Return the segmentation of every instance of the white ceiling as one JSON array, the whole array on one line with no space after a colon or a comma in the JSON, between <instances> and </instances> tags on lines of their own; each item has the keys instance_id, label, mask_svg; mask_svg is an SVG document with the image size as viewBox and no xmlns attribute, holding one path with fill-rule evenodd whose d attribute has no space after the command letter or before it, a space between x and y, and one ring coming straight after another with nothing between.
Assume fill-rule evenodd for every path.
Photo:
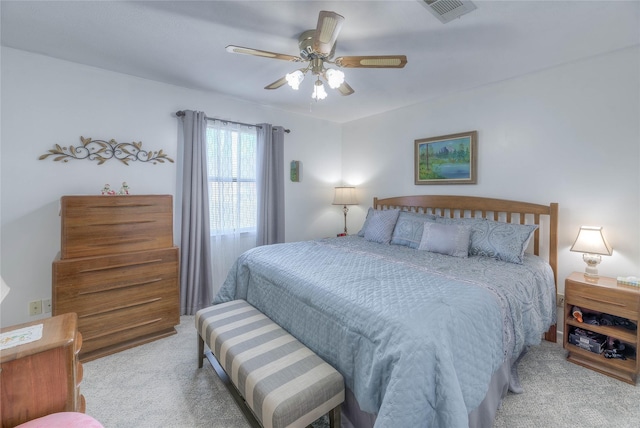
<instances>
[{"instance_id":1,"label":"white ceiling","mask_svg":"<svg viewBox=\"0 0 640 428\"><path fill-rule=\"evenodd\" d=\"M447 24L442 24L416 0L374 1L3 1L1 5L1 45L194 89L208 90L249 101L340 123L433 99L455 92L480 86L588 57L640 44L640 1L474 1L478 9ZM404 54L409 58L405 69L344 69L347 81L356 90L353 95L345 97L330 89L327 99L317 102L311 100L312 80L308 77L297 92L286 85L274 91L262 88L300 66L286 61L226 53L225 46L231 44L292 55L298 55L297 37L302 31L315 28L319 10L332 10L344 16L345 21L338 39L336 56Z\"/></svg>"}]
</instances>

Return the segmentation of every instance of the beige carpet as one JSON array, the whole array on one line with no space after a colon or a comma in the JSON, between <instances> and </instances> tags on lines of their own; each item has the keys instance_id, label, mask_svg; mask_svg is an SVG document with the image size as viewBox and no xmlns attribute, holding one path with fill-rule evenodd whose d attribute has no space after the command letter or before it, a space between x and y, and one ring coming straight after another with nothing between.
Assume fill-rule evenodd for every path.
<instances>
[{"instance_id":1,"label":"beige carpet","mask_svg":"<svg viewBox=\"0 0 640 428\"><path fill-rule=\"evenodd\" d=\"M200 427L223 428L245 428L249 426L232 397L206 360L203 369L196 369L196 333L192 316L183 316L176 335L99 359L84 364L84 378L80 388L87 401L86 413L101 421L106 428L193 428ZM494 424L495 428L540 428L547 427L588 428L592 427L633 428L640 427L640 387L635 387L588 370L566 361L560 345L544 343L540 346L532 348L522 361L519 372L525 392L519 395L509 394L505 399ZM319 427L325 425L320 422L313 425Z\"/></svg>"}]
</instances>

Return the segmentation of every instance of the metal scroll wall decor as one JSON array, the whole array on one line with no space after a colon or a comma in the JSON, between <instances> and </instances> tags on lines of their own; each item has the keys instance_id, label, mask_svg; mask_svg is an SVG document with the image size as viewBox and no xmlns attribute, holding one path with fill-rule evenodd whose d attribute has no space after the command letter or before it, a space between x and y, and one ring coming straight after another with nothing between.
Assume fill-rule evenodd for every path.
<instances>
[{"instance_id":1,"label":"metal scroll wall decor","mask_svg":"<svg viewBox=\"0 0 640 428\"><path fill-rule=\"evenodd\" d=\"M102 140L94 140L80 136L81 145L77 146L62 147L58 144L46 154L40 156L38 160L43 160L50 156L55 156L52 160L57 161L67 162L71 159L86 159L97 161L99 165L110 159L114 158L128 166L130 161L150 162L154 164L175 161L166 155L162 149L158 151L147 151L142 149L142 142L118 143L113 139L108 141Z\"/></svg>"}]
</instances>

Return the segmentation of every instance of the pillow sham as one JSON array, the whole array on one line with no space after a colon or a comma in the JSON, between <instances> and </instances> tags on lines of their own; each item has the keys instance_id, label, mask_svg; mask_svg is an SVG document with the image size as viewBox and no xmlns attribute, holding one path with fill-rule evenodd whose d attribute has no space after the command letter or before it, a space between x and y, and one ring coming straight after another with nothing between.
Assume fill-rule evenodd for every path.
<instances>
[{"instance_id":1,"label":"pillow sham","mask_svg":"<svg viewBox=\"0 0 640 428\"><path fill-rule=\"evenodd\" d=\"M365 220L361 229L358 233L357 236L364 237L366 228L367 228L368 222L370 219L373 213L374 210L371 206L368 210Z\"/></svg>"},{"instance_id":2,"label":"pillow sham","mask_svg":"<svg viewBox=\"0 0 640 428\"><path fill-rule=\"evenodd\" d=\"M457 257L467 258L469 253L469 247L471 231L471 227L467 225L449 224L430 222L423 223L423 234L418 249L441 254Z\"/></svg>"},{"instance_id":3,"label":"pillow sham","mask_svg":"<svg viewBox=\"0 0 640 428\"><path fill-rule=\"evenodd\" d=\"M401 245L416 249L419 247L423 234L423 230L425 222L435 222L436 215L430 214L420 213L405 211L400 211L393 232L390 243L396 245Z\"/></svg>"},{"instance_id":4,"label":"pillow sham","mask_svg":"<svg viewBox=\"0 0 640 428\"><path fill-rule=\"evenodd\" d=\"M391 209L387 210L373 210L372 214L366 225L364 238L369 241L385 244L389 244L399 213L400 209Z\"/></svg>"},{"instance_id":5,"label":"pillow sham","mask_svg":"<svg viewBox=\"0 0 640 428\"><path fill-rule=\"evenodd\" d=\"M534 232L539 227L536 225L524 225L511 223L499 222L483 218L455 218L437 217L436 222L447 224L453 224L466 225L471 227L471 234L469 251L469 255L477 255L495 258L501 260L522 265L525 251Z\"/></svg>"}]
</instances>

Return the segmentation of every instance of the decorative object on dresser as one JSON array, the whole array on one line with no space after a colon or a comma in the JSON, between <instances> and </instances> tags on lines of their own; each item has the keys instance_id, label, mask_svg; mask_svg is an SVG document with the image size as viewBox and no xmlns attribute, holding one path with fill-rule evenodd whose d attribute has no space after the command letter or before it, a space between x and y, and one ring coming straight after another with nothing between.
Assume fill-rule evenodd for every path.
<instances>
[{"instance_id":1,"label":"decorative object on dresser","mask_svg":"<svg viewBox=\"0 0 640 428\"><path fill-rule=\"evenodd\" d=\"M78 353L82 345L82 337L77 328L77 317L74 312L61 315L1 329L3 334L37 325L42 325L42 337L38 340L2 350L1 357L0 385L1 395L1 413L2 427L13 427L24 422L56 412L85 412L85 400L78 390L83 375L82 366L78 359Z\"/></svg>"},{"instance_id":2,"label":"decorative object on dresser","mask_svg":"<svg viewBox=\"0 0 640 428\"><path fill-rule=\"evenodd\" d=\"M123 182L121 187L120 189L116 194L116 190L111 189L109 184L105 184L101 192L102 195L114 196L117 195L129 195L130 191L130 189L127 183Z\"/></svg>"},{"instance_id":3,"label":"decorative object on dresser","mask_svg":"<svg viewBox=\"0 0 640 428\"><path fill-rule=\"evenodd\" d=\"M477 184L477 131L470 131L462 133L414 140L414 172L416 185L431 184Z\"/></svg>"},{"instance_id":4,"label":"decorative object on dresser","mask_svg":"<svg viewBox=\"0 0 640 428\"><path fill-rule=\"evenodd\" d=\"M612 255L612 248L606 240L602 232L602 227L582 226L576 239L570 250L571 251L584 253L583 259L587 265L584 275L587 277L598 278L598 273L597 266L601 261L601 255Z\"/></svg>"},{"instance_id":5,"label":"decorative object on dresser","mask_svg":"<svg viewBox=\"0 0 640 428\"><path fill-rule=\"evenodd\" d=\"M149 151L142 149L142 142L118 143L113 139L108 141L102 140L96 140L80 136L81 145L74 147L73 145L63 147L57 144L45 154L40 156L38 160L43 160L50 156L57 156L52 160L67 162L71 159L84 159L95 160L100 165L113 157L126 165L131 161L139 161L145 163L151 163L155 164L167 161L172 163L175 161L166 155L161 148L159 151Z\"/></svg>"},{"instance_id":6,"label":"decorative object on dresser","mask_svg":"<svg viewBox=\"0 0 640 428\"><path fill-rule=\"evenodd\" d=\"M334 199L332 203L334 205L343 205L344 221L344 233L337 236L345 236L348 234L347 229L347 217L348 209L347 205L356 205L358 204L356 196L355 187L351 186L342 186L338 187L335 187Z\"/></svg>"},{"instance_id":7,"label":"decorative object on dresser","mask_svg":"<svg viewBox=\"0 0 640 428\"><path fill-rule=\"evenodd\" d=\"M87 361L176 333L175 325L179 324L179 250L173 244L172 195L135 195L130 196L65 196L61 198L61 250L53 265L52 301L53 315L71 312L78 313L78 328L84 338L84 345L80 355L81 361Z\"/></svg>"},{"instance_id":8,"label":"decorative object on dresser","mask_svg":"<svg viewBox=\"0 0 640 428\"><path fill-rule=\"evenodd\" d=\"M635 384L640 367L637 351L640 344L640 333L637 327L640 319L640 288L631 285L621 284L614 278L604 277L594 278L588 277L579 272L575 272L565 279L565 299L564 348L568 351L567 360L628 383ZM576 317L573 313L580 313Z\"/></svg>"}]
</instances>

